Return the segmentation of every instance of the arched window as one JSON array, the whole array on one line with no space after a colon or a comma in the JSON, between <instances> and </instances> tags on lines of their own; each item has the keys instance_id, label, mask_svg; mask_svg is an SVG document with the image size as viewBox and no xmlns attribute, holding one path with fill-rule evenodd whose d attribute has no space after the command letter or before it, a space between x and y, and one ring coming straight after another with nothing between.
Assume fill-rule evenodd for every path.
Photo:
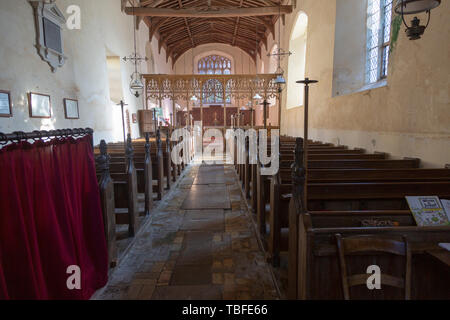
<instances>
[{"instance_id":1,"label":"arched window","mask_svg":"<svg viewBox=\"0 0 450 320\"><path fill-rule=\"evenodd\" d=\"M222 84L219 80L215 79L211 79L207 81L206 81L203 86L203 103L206 104L223 104L223 86ZM227 94L226 100L227 104L231 102L230 96L228 95Z\"/></svg>"},{"instance_id":2,"label":"arched window","mask_svg":"<svg viewBox=\"0 0 450 320\"><path fill-rule=\"evenodd\" d=\"M218 80L212 79L206 82L203 86L203 102L207 104L222 103L223 101L223 86Z\"/></svg>"},{"instance_id":3,"label":"arched window","mask_svg":"<svg viewBox=\"0 0 450 320\"><path fill-rule=\"evenodd\" d=\"M387 77L389 57L390 39L392 8L392 0L369 0L367 10L367 42L366 65L365 79L367 84L373 83Z\"/></svg>"},{"instance_id":4,"label":"arched window","mask_svg":"<svg viewBox=\"0 0 450 320\"><path fill-rule=\"evenodd\" d=\"M232 67L231 60L225 57L217 55L210 55L199 60L198 65L198 74L210 74L223 75L221 74L227 75L231 74Z\"/></svg>"},{"instance_id":5,"label":"arched window","mask_svg":"<svg viewBox=\"0 0 450 320\"><path fill-rule=\"evenodd\" d=\"M303 90L301 90L296 82L298 80L304 79L305 75L307 35L308 17L304 12L300 12L298 16L291 35L289 46L289 51L295 53L289 57L288 68L288 86L287 109L289 109L303 105Z\"/></svg>"}]
</instances>

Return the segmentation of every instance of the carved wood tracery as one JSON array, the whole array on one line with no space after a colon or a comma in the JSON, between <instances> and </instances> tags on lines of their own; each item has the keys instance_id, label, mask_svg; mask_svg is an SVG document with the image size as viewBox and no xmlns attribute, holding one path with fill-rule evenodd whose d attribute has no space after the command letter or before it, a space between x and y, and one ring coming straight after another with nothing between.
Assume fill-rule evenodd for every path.
<instances>
[{"instance_id":1,"label":"carved wood tracery","mask_svg":"<svg viewBox=\"0 0 450 320\"><path fill-rule=\"evenodd\" d=\"M147 99L167 99L185 101L189 100L194 94L199 100L202 95L204 86L207 82L213 80L218 81L225 90L226 96L235 99L247 99L251 101L256 91L265 99L276 98L278 94L278 88L274 81L277 75L273 74L245 75L177 75L147 74L142 76L146 82L146 93Z\"/></svg>"}]
</instances>

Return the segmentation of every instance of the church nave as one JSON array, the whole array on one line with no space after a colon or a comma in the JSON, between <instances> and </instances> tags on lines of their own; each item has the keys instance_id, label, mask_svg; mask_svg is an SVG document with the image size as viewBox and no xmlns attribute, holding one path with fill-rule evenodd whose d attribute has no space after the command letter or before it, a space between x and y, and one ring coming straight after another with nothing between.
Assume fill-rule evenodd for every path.
<instances>
[{"instance_id":1,"label":"church nave","mask_svg":"<svg viewBox=\"0 0 450 320\"><path fill-rule=\"evenodd\" d=\"M113 299L111 310L128 312L129 308L118 308L117 300L137 301L152 313L162 307L166 318L194 319L208 314L217 319L257 312L252 319L286 318L283 312L306 316L304 301L363 300L450 300L450 19L450 0L0 0L0 308L17 300L78 300L96 306ZM329 308L325 304L311 305L315 314ZM232 300L237 308L224 308Z\"/></svg>"},{"instance_id":2,"label":"church nave","mask_svg":"<svg viewBox=\"0 0 450 320\"><path fill-rule=\"evenodd\" d=\"M279 299L279 295L271 269L257 240L253 221L248 211L247 204L243 199L234 170L231 166L198 164L202 161L198 161L191 166L142 227L131 247L116 268L112 270L108 284L94 295L93 299L192 300L270 300ZM203 191L198 191L199 186Z\"/></svg>"}]
</instances>

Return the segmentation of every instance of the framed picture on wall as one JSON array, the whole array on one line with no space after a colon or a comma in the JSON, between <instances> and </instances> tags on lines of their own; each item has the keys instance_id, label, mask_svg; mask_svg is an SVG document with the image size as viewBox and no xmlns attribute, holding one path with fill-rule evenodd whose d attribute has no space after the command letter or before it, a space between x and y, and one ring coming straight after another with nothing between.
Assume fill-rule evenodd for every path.
<instances>
[{"instance_id":1,"label":"framed picture on wall","mask_svg":"<svg viewBox=\"0 0 450 320\"><path fill-rule=\"evenodd\" d=\"M0 117L12 117L12 113L11 102L10 93L11 92L7 91L0 90Z\"/></svg>"},{"instance_id":2,"label":"framed picture on wall","mask_svg":"<svg viewBox=\"0 0 450 320\"><path fill-rule=\"evenodd\" d=\"M138 114L134 113L132 115L132 120L133 124L136 124L137 122L137 115Z\"/></svg>"},{"instance_id":3,"label":"framed picture on wall","mask_svg":"<svg viewBox=\"0 0 450 320\"><path fill-rule=\"evenodd\" d=\"M65 118L68 119L79 119L79 113L78 102L77 100L69 99L65 98L64 101Z\"/></svg>"},{"instance_id":4,"label":"framed picture on wall","mask_svg":"<svg viewBox=\"0 0 450 320\"><path fill-rule=\"evenodd\" d=\"M29 93L29 107L30 117L33 118L51 118L51 105L50 96L44 94L34 93L30 92L32 93Z\"/></svg>"}]
</instances>

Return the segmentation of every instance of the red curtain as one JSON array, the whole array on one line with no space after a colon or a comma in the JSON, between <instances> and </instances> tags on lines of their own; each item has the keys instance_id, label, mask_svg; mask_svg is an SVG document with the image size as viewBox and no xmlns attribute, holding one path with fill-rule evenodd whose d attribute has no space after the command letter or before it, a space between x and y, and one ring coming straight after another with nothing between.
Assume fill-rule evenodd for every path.
<instances>
[{"instance_id":1,"label":"red curtain","mask_svg":"<svg viewBox=\"0 0 450 320\"><path fill-rule=\"evenodd\" d=\"M76 140L72 138L56 139L46 143L39 141L34 143L22 142L10 145L0 151L0 299L89 299L95 291L106 284L108 268L107 252L95 166L90 136ZM81 273L81 289L68 290L67 281L72 274L67 273L68 266L79 266Z\"/></svg>"}]
</instances>

